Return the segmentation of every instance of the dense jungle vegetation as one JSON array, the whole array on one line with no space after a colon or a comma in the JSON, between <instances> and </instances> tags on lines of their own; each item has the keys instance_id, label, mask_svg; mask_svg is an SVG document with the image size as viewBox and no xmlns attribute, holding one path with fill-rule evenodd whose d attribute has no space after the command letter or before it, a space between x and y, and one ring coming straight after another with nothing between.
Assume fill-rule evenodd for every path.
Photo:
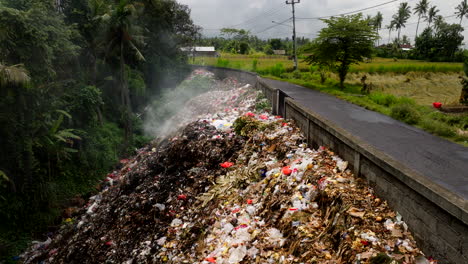
<instances>
[{"instance_id":1,"label":"dense jungle vegetation","mask_svg":"<svg viewBox=\"0 0 468 264\"><path fill-rule=\"evenodd\" d=\"M149 100L182 78L186 63L186 56L180 53L179 47L191 45L193 39L198 36L199 28L193 24L188 7L170 0L0 0L0 207L0 256L5 257L17 253L33 238L45 239L39 236L60 223L61 210L73 202L73 198L89 193L120 158L133 152L148 140L143 135L139 117Z\"/></svg>"}]
</instances>

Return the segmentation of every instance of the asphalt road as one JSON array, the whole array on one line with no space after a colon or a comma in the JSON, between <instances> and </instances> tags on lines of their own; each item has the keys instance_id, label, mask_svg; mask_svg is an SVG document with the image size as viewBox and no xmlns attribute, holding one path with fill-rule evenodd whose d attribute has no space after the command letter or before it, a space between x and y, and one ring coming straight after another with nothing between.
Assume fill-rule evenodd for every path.
<instances>
[{"instance_id":1,"label":"asphalt road","mask_svg":"<svg viewBox=\"0 0 468 264\"><path fill-rule=\"evenodd\" d=\"M430 134L417 128L408 125L376 112L370 111L332 96L300 86L275 80L263 79L270 85L281 90L301 104L329 121L353 134L379 150L384 152L395 160L405 165L409 168L427 177L464 198L468 200L468 148Z\"/></svg>"}]
</instances>

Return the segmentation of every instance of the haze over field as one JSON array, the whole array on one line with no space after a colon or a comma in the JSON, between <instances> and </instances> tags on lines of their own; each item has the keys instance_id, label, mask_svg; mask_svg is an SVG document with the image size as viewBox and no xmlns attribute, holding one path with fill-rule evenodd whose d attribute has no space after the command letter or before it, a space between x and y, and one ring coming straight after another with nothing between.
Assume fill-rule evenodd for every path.
<instances>
[{"instance_id":1,"label":"haze over field","mask_svg":"<svg viewBox=\"0 0 468 264\"><path fill-rule=\"evenodd\" d=\"M218 34L221 27L233 27L246 29L262 38L280 38L291 37L292 31L288 25L292 25L292 20L285 22L286 25L274 25L272 21L281 22L286 20L292 16L290 5L286 5L284 0L239 0L235 1L227 0L177 0L181 3L189 5L192 11L192 17L195 23L203 27L205 35L210 36ZM392 15L396 13L400 2L408 2L412 11L418 0L399 1L383 0L375 1L345 0L303 0L296 6L297 26L298 37L314 38L318 32L324 25L321 21L314 19L300 19L304 18L312 18L335 15L355 11L382 4L385 5L362 11L364 15L375 16L378 11L382 12L384 20L382 24L383 28L380 33L383 43L388 42L388 30L384 29L390 22ZM454 14L456 7L462 0L429 0L430 6L435 5L441 11L437 14L444 16L447 23L459 23L459 19ZM418 18L413 14L400 34L407 35L413 42ZM421 18L420 33L428 24ZM463 19L462 27L468 26L468 19ZM464 31L465 40L468 38L468 31ZM392 38L396 37L393 31Z\"/></svg>"}]
</instances>

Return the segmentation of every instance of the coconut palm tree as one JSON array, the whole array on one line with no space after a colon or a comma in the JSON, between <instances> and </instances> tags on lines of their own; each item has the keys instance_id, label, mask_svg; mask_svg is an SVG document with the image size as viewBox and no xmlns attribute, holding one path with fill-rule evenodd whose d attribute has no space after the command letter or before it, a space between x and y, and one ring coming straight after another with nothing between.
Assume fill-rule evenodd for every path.
<instances>
[{"instance_id":1,"label":"coconut palm tree","mask_svg":"<svg viewBox=\"0 0 468 264\"><path fill-rule=\"evenodd\" d=\"M428 21L428 26L429 28L431 24L434 20L440 10L436 8L438 7L434 6L433 6L428 10L428 14L426 18L426 21Z\"/></svg>"},{"instance_id":2,"label":"coconut palm tree","mask_svg":"<svg viewBox=\"0 0 468 264\"><path fill-rule=\"evenodd\" d=\"M440 29L442 24L444 23L444 19L443 16L439 15L437 15L434 19L434 29L436 32Z\"/></svg>"},{"instance_id":3,"label":"coconut palm tree","mask_svg":"<svg viewBox=\"0 0 468 264\"><path fill-rule=\"evenodd\" d=\"M407 21L410 17L411 16L411 12L410 7L407 2L402 2L398 10L397 14L393 15L392 18L393 18L392 22L394 22L395 27L398 31L398 42L400 39L401 28L404 28Z\"/></svg>"},{"instance_id":4,"label":"coconut palm tree","mask_svg":"<svg viewBox=\"0 0 468 264\"><path fill-rule=\"evenodd\" d=\"M394 21L391 21L389 25L386 27L389 31L388 45L389 44L391 43L391 31L395 29L395 26Z\"/></svg>"},{"instance_id":5,"label":"coconut palm tree","mask_svg":"<svg viewBox=\"0 0 468 264\"><path fill-rule=\"evenodd\" d=\"M413 10L414 10L414 13L418 15L418 20L417 25L415 38L417 38L418 34L418 30L421 17L425 17L427 13L429 6L428 0L420 0L420 2L418 2L416 6Z\"/></svg>"},{"instance_id":6,"label":"coconut palm tree","mask_svg":"<svg viewBox=\"0 0 468 264\"><path fill-rule=\"evenodd\" d=\"M457 11L455 13L460 20L460 27L463 19L463 17L464 17L468 15L468 4L467 0L463 0L456 8Z\"/></svg>"},{"instance_id":7,"label":"coconut palm tree","mask_svg":"<svg viewBox=\"0 0 468 264\"><path fill-rule=\"evenodd\" d=\"M135 23L136 7L131 0L119 0L115 7L109 14L105 15L108 19L107 37L106 41L107 45L106 60L112 66L118 68L119 73L118 76L120 92L121 104L123 107L124 125L125 123L125 147L131 142L132 132L133 134L131 116L132 111L126 71L126 58L133 57L139 60L145 60L145 58L137 47L137 41L142 39L141 38L138 33L139 30Z\"/></svg>"},{"instance_id":8,"label":"coconut palm tree","mask_svg":"<svg viewBox=\"0 0 468 264\"><path fill-rule=\"evenodd\" d=\"M373 18L374 22L374 27L379 37L377 40L377 45L379 45L380 35L379 36L379 31L382 27L383 17L381 12L379 11L375 17Z\"/></svg>"}]
</instances>

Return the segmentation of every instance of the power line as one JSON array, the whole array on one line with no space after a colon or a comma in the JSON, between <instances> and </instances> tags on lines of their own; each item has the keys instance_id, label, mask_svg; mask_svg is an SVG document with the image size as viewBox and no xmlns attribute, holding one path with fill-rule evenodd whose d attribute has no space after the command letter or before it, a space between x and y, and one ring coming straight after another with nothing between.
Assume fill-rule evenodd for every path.
<instances>
[{"instance_id":1,"label":"power line","mask_svg":"<svg viewBox=\"0 0 468 264\"><path fill-rule=\"evenodd\" d=\"M289 18L283 21L279 22L278 23L279 24L276 24L273 25L262 30L254 33L252 34L260 34L269 30L280 25L277 25L280 24L281 24L288 21L292 19L292 17Z\"/></svg>"},{"instance_id":2,"label":"power line","mask_svg":"<svg viewBox=\"0 0 468 264\"><path fill-rule=\"evenodd\" d=\"M400 0L394 0L390 1L373 6L357 10L339 14L327 16L320 17L304 18L298 18L296 19L309 20L318 20L333 17L347 15L364 11L382 6L399 1Z\"/></svg>"},{"instance_id":3,"label":"power line","mask_svg":"<svg viewBox=\"0 0 468 264\"><path fill-rule=\"evenodd\" d=\"M257 18L262 17L267 17L276 14L284 9L281 8L277 8L273 10L269 10L272 12L266 12L256 16L250 19L238 24L229 27L235 27L246 24L252 24L252 22L256 22Z\"/></svg>"},{"instance_id":4,"label":"power line","mask_svg":"<svg viewBox=\"0 0 468 264\"><path fill-rule=\"evenodd\" d=\"M273 21L272 22L272 23L284 26L292 28L293 26L282 23L277 22Z\"/></svg>"},{"instance_id":5,"label":"power line","mask_svg":"<svg viewBox=\"0 0 468 264\"><path fill-rule=\"evenodd\" d=\"M412 22L407 24L404 26L414 25L418 23L419 22ZM442 17L445 19L446 18L454 17L458 15L450 15Z\"/></svg>"},{"instance_id":6,"label":"power line","mask_svg":"<svg viewBox=\"0 0 468 264\"><path fill-rule=\"evenodd\" d=\"M257 15L249 19L237 24L225 26L224 28L233 28L237 27L241 25L247 24L246 26L249 24L253 24L249 22L255 21L258 18L263 16L264 17L270 16L275 14L284 9L282 8L277 8L283 5L281 4L277 4L272 8ZM205 29L208 30L221 30L223 28L216 28L218 29Z\"/></svg>"}]
</instances>

